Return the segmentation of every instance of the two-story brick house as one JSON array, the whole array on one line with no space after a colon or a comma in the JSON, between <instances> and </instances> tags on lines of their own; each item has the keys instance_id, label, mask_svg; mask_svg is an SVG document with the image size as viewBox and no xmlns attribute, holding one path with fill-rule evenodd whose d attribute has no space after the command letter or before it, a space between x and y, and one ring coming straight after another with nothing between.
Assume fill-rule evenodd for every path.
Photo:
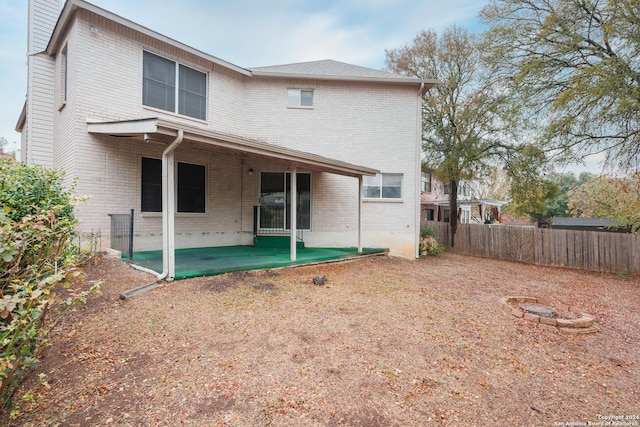
<instances>
[{"instance_id":1,"label":"two-story brick house","mask_svg":"<svg viewBox=\"0 0 640 427\"><path fill-rule=\"evenodd\" d=\"M29 0L28 82L27 99L16 128L22 133L22 161L65 169L69 179L77 179L76 193L90 196L89 202L78 205L81 231L100 231L104 244L109 245L109 214L135 211L135 250L162 249L170 255L176 247L251 245L255 228L280 230L292 236L302 229L306 246L387 247L392 255L416 258L420 220L420 143L422 94L436 83L329 60L246 69L209 55L84 1Z\"/></svg>"}]
</instances>

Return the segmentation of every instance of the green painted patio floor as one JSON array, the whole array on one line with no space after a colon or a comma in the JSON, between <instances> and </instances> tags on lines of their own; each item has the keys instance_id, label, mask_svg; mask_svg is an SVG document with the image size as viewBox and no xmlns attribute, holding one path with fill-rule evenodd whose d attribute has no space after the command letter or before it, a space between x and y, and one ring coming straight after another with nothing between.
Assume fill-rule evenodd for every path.
<instances>
[{"instance_id":1,"label":"green painted patio floor","mask_svg":"<svg viewBox=\"0 0 640 427\"><path fill-rule=\"evenodd\" d=\"M176 261L175 265L176 269L175 279L182 279L196 277L216 275L234 271L266 269L343 259L365 255L385 253L386 249L365 248L362 253L358 253L357 248L313 248L303 247L297 249L297 262L291 262L289 248L270 248L250 246L228 246L226 247L216 247L177 249L175 253ZM162 272L162 251L146 251L142 252L134 252L132 263L157 272Z\"/></svg>"}]
</instances>

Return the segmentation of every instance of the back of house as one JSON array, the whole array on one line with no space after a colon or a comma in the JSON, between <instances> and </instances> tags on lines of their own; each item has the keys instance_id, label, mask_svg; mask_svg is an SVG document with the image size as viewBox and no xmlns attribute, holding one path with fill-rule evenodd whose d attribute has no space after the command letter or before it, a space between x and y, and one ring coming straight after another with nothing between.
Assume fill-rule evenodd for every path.
<instances>
[{"instance_id":1,"label":"back of house","mask_svg":"<svg viewBox=\"0 0 640 427\"><path fill-rule=\"evenodd\" d=\"M29 0L28 97L16 128L22 133L22 161L66 170L68 180L77 179L76 194L89 196L89 201L78 206L81 232L100 233L103 246L111 246L110 215L134 211L134 250L162 249L164 236L171 232L176 248L253 244L257 232L288 233L293 227L307 246L388 248L392 255L416 258L420 217L420 154L422 94L435 82L427 81L329 60L246 69L200 51L84 1Z\"/></svg>"}]
</instances>

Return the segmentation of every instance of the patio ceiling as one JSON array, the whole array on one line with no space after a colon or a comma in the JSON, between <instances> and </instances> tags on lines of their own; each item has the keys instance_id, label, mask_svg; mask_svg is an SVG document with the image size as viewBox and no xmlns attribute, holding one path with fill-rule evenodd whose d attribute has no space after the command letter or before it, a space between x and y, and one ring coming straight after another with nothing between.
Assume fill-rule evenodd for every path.
<instances>
[{"instance_id":1,"label":"patio ceiling","mask_svg":"<svg viewBox=\"0 0 640 427\"><path fill-rule=\"evenodd\" d=\"M94 134L102 134L120 138L124 137L145 140L157 140L170 142L177 137L179 129L183 131L185 142L189 141L240 154L259 156L287 163L296 167L316 171L320 171L354 177L360 177L364 175L374 175L380 172L376 169L353 164L339 160L263 142L235 135L223 133L175 121L158 118L147 118L145 119L103 122L87 122L88 132Z\"/></svg>"}]
</instances>

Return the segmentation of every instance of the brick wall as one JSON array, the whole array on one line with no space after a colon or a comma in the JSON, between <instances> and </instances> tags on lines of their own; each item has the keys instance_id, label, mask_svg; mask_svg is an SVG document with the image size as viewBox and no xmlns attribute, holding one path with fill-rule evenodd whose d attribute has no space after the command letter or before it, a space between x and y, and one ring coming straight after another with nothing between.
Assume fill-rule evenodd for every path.
<instances>
[{"instance_id":1,"label":"brick wall","mask_svg":"<svg viewBox=\"0 0 640 427\"><path fill-rule=\"evenodd\" d=\"M166 143L89 135L86 130L86 119L105 121L163 117L379 169L384 173L403 173L403 198L399 201L367 201L363 204L364 246L390 247L392 254L413 258L416 252L419 217L419 173L418 138L420 125L417 88L374 84L251 78L88 12L82 9L65 34L59 49L67 48L69 89L66 105L60 108L62 73L60 51L53 60L55 88L52 93L55 123L55 165L66 168L72 177L78 177L77 194L90 196L90 201L78 207L82 232L101 231L103 247L108 246L109 213L125 213L135 208L136 250L157 249L161 246L161 215L140 213L141 157L160 157ZM176 214L176 247L242 244L251 243L253 205L259 201L259 172L263 170L288 170L288 165L249 156L214 150L210 147L186 141L176 150L176 161L204 164L207 172L207 209L205 214ZM142 57L145 49L208 73L208 99L207 122L195 120L142 105ZM357 245L358 179L314 172L312 176L312 231L304 234L308 244L350 246ZM314 109L287 109L285 92L288 87L314 88Z\"/></svg>"}]
</instances>

